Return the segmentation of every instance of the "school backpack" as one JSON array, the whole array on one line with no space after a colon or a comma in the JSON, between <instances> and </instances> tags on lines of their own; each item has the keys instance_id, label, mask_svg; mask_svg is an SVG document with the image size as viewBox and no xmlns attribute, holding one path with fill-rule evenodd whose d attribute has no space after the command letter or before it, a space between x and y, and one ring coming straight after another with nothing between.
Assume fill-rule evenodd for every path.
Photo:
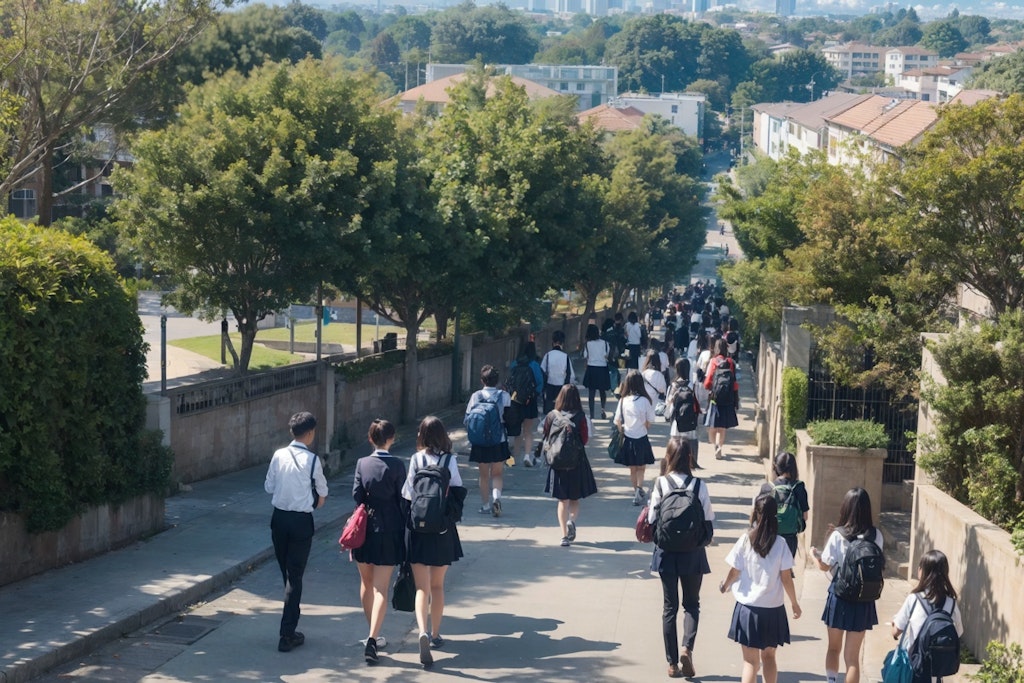
<instances>
[{"instance_id":1,"label":"school backpack","mask_svg":"<svg viewBox=\"0 0 1024 683\"><path fill-rule=\"evenodd\" d=\"M838 597L851 602L872 602L880 597L884 583L883 573L885 566L885 558L881 549L874 541L877 532L873 527L864 538L855 538L850 541L848 549L833 579L834 594Z\"/></svg>"},{"instance_id":2,"label":"school backpack","mask_svg":"<svg viewBox=\"0 0 1024 683\"><path fill-rule=\"evenodd\" d=\"M725 337L727 344L727 350L730 355L734 355L738 352L740 336L738 332L730 330Z\"/></svg>"},{"instance_id":3,"label":"school backpack","mask_svg":"<svg viewBox=\"0 0 1024 683\"><path fill-rule=\"evenodd\" d=\"M803 486L803 481L792 484L778 484L773 486L772 492L777 504L778 535L791 535L803 532L805 525L802 513L797 502L797 497L795 492L798 487Z\"/></svg>"},{"instance_id":4,"label":"school backpack","mask_svg":"<svg viewBox=\"0 0 1024 683\"><path fill-rule=\"evenodd\" d=\"M543 451L547 463L553 470L569 470L577 467L585 453L583 442L571 413L564 411L555 411L547 435L544 440Z\"/></svg>"},{"instance_id":5,"label":"school backpack","mask_svg":"<svg viewBox=\"0 0 1024 683\"><path fill-rule=\"evenodd\" d=\"M952 607L948 613L918 595L917 599L926 611L927 615L909 650L909 656L915 679L929 681L934 677L951 676L959 671L960 643L952 617L952 612L955 607L955 598Z\"/></svg>"},{"instance_id":6,"label":"school backpack","mask_svg":"<svg viewBox=\"0 0 1024 683\"><path fill-rule=\"evenodd\" d=\"M472 445L486 447L496 446L503 442L504 430L500 409L498 403L501 394L497 391L490 400L484 398L483 394L480 394L478 401L467 413L464 420L468 438Z\"/></svg>"},{"instance_id":7,"label":"school backpack","mask_svg":"<svg viewBox=\"0 0 1024 683\"><path fill-rule=\"evenodd\" d=\"M663 494L657 510L654 540L657 546L666 551L683 552L695 550L705 545L706 533L704 510L698 495L700 480L696 480L692 490L688 488L693 477L687 477L683 487L678 487L673 478L668 476L664 478L670 486L669 490Z\"/></svg>"},{"instance_id":8,"label":"school backpack","mask_svg":"<svg viewBox=\"0 0 1024 683\"><path fill-rule=\"evenodd\" d=\"M716 362L712 380L711 393L711 397L715 404L720 407L731 407L734 403L734 393L735 375L732 363L729 359L721 358Z\"/></svg>"},{"instance_id":9,"label":"school backpack","mask_svg":"<svg viewBox=\"0 0 1024 683\"><path fill-rule=\"evenodd\" d=\"M447 527L446 508L451 476L449 465L452 455L448 454L436 464L418 469L413 478L409 518L409 526L414 532L425 533L439 533L445 531Z\"/></svg>"},{"instance_id":10,"label":"school backpack","mask_svg":"<svg viewBox=\"0 0 1024 683\"><path fill-rule=\"evenodd\" d=\"M532 404L536 400L537 388L533 370L528 363L524 364L517 362L512 368L504 389L510 394L512 402L525 406Z\"/></svg>"},{"instance_id":11,"label":"school backpack","mask_svg":"<svg viewBox=\"0 0 1024 683\"><path fill-rule=\"evenodd\" d=\"M697 427L698 421L698 411L695 404L694 392L688 383L677 382L673 397L673 403L670 418L675 421L677 432L681 433L694 431Z\"/></svg>"}]
</instances>

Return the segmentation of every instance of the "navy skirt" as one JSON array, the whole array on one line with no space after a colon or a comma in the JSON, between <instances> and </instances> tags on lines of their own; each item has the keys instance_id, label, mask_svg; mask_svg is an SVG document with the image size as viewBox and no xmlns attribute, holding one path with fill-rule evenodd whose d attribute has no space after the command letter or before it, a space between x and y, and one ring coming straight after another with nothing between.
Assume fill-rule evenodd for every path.
<instances>
[{"instance_id":1,"label":"navy skirt","mask_svg":"<svg viewBox=\"0 0 1024 683\"><path fill-rule=\"evenodd\" d=\"M503 462L509 457L510 453L509 447L507 442L503 442L495 446L482 446L472 445L469 460L470 462L479 463L488 463Z\"/></svg>"},{"instance_id":2,"label":"navy skirt","mask_svg":"<svg viewBox=\"0 0 1024 683\"><path fill-rule=\"evenodd\" d=\"M618 464L626 466L641 466L654 464L655 460L653 452L648 436L644 436L636 439L625 437L624 442L617 455L615 461Z\"/></svg>"},{"instance_id":3,"label":"navy skirt","mask_svg":"<svg viewBox=\"0 0 1024 683\"><path fill-rule=\"evenodd\" d=\"M875 602L851 602L835 596L830 585L822 617L822 620L828 627L850 632L860 632L871 630L878 622Z\"/></svg>"},{"instance_id":4,"label":"navy skirt","mask_svg":"<svg viewBox=\"0 0 1024 683\"><path fill-rule=\"evenodd\" d=\"M738 419L735 407L720 407L713 402L710 402L705 418L704 426L712 428L733 428L738 426Z\"/></svg>"},{"instance_id":5,"label":"navy skirt","mask_svg":"<svg viewBox=\"0 0 1024 683\"><path fill-rule=\"evenodd\" d=\"M587 497L597 492L597 484L588 459L585 454L579 465L571 470L554 470L549 467L547 480L544 493L551 493L552 497L559 500L579 500Z\"/></svg>"},{"instance_id":6,"label":"navy skirt","mask_svg":"<svg viewBox=\"0 0 1024 683\"><path fill-rule=\"evenodd\" d=\"M607 366L595 366L587 365L583 381L584 387L594 390L601 390L606 391L612 388L611 385L609 369Z\"/></svg>"},{"instance_id":7,"label":"navy skirt","mask_svg":"<svg viewBox=\"0 0 1024 683\"><path fill-rule=\"evenodd\" d=\"M757 649L773 648L790 643L790 633L785 605L772 608L766 607L754 607L736 603L729 631L729 638L745 646Z\"/></svg>"},{"instance_id":8,"label":"navy skirt","mask_svg":"<svg viewBox=\"0 0 1024 683\"><path fill-rule=\"evenodd\" d=\"M413 531L408 531L409 541L408 561L413 564L421 564L429 566L447 566L464 556L456 524L450 521L447 530L442 533L421 533Z\"/></svg>"},{"instance_id":9,"label":"navy skirt","mask_svg":"<svg viewBox=\"0 0 1024 683\"><path fill-rule=\"evenodd\" d=\"M405 538L404 531L400 529L387 531L374 530L372 520L368 526L364 545L352 551L352 558L357 562L381 566L395 566L401 564L405 558Z\"/></svg>"}]
</instances>

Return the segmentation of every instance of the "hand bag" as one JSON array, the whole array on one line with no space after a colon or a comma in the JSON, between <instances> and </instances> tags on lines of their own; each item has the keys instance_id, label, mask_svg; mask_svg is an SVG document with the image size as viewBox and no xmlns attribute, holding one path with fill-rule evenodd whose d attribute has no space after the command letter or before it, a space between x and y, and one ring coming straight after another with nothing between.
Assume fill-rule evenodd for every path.
<instances>
[{"instance_id":1,"label":"hand bag","mask_svg":"<svg viewBox=\"0 0 1024 683\"><path fill-rule=\"evenodd\" d=\"M415 612L415 605L416 587L410 564L407 561L400 566L392 591L392 606L396 611L411 612Z\"/></svg>"},{"instance_id":2,"label":"hand bag","mask_svg":"<svg viewBox=\"0 0 1024 683\"><path fill-rule=\"evenodd\" d=\"M906 629L901 636L897 647L885 656L882 669L882 677L883 683L913 683L913 671L908 652L903 646L906 635ZM916 606L916 600L911 609L911 617Z\"/></svg>"},{"instance_id":3,"label":"hand bag","mask_svg":"<svg viewBox=\"0 0 1024 683\"><path fill-rule=\"evenodd\" d=\"M617 427L613 426L613 433L609 442L607 449L609 457L613 460L615 460L625 441L625 436Z\"/></svg>"},{"instance_id":4,"label":"hand bag","mask_svg":"<svg viewBox=\"0 0 1024 683\"><path fill-rule=\"evenodd\" d=\"M338 540L338 542L343 550L353 550L362 547L365 541L368 522L368 512L365 504L359 504L355 509L348 519Z\"/></svg>"},{"instance_id":5,"label":"hand bag","mask_svg":"<svg viewBox=\"0 0 1024 683\"><path fill-rule=\"evenodd\" d=\"M644 505L637 519L635 526L635 532L637 540L642 543L649 543L653 541L654 525L648 522L649 505Z\"/></svg>"}]
</instances>

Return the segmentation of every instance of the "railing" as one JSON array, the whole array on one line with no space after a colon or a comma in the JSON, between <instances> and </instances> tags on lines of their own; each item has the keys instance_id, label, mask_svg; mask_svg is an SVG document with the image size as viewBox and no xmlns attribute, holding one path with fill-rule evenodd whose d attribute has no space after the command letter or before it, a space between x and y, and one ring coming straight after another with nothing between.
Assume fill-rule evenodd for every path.
<instances>
[{"instance_id":1,"label":"railing","mask_svg":"<svg viewBox=\"0 0 1024 683\"><path fill-rule=\"evenodd\" d=\"M171 390L167 392L176 415L190 415L213 409L299 388L317 384L319 380L319 362L309 362L225 380L206 382L200 385Z\"/></svg>"}]
</instances>

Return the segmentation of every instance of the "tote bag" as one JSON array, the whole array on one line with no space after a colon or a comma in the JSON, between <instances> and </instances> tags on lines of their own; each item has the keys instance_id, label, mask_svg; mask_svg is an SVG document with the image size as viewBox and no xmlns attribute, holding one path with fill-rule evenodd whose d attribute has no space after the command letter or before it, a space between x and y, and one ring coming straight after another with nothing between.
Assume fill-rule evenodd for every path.
<instances>
[{"instance_id":1,"label":"tote bag","mask_svg":"<svg viewBox=\"0 0 1024 683\"><path fill-rule=\"evenodd\" d=\"M392 592L392 606L396 611L411 612L415 611L415 600L416 590L415 583L410 564L406 562L400 566Z\"/></svg>"},{"instance_id":2,"label":"tote bag","mask_svg":"<svg viewBox=\"0 0 1024 683\"><path fill-rule=\"evenodd\" d=\"M888 653L883 660L882 677L883 683L913 683L913 671L907 650L903 647L906 633L904 629L896 648ZM916 605L916 600L911 609L910 617Z\"/></svg>"}]
</instances>

